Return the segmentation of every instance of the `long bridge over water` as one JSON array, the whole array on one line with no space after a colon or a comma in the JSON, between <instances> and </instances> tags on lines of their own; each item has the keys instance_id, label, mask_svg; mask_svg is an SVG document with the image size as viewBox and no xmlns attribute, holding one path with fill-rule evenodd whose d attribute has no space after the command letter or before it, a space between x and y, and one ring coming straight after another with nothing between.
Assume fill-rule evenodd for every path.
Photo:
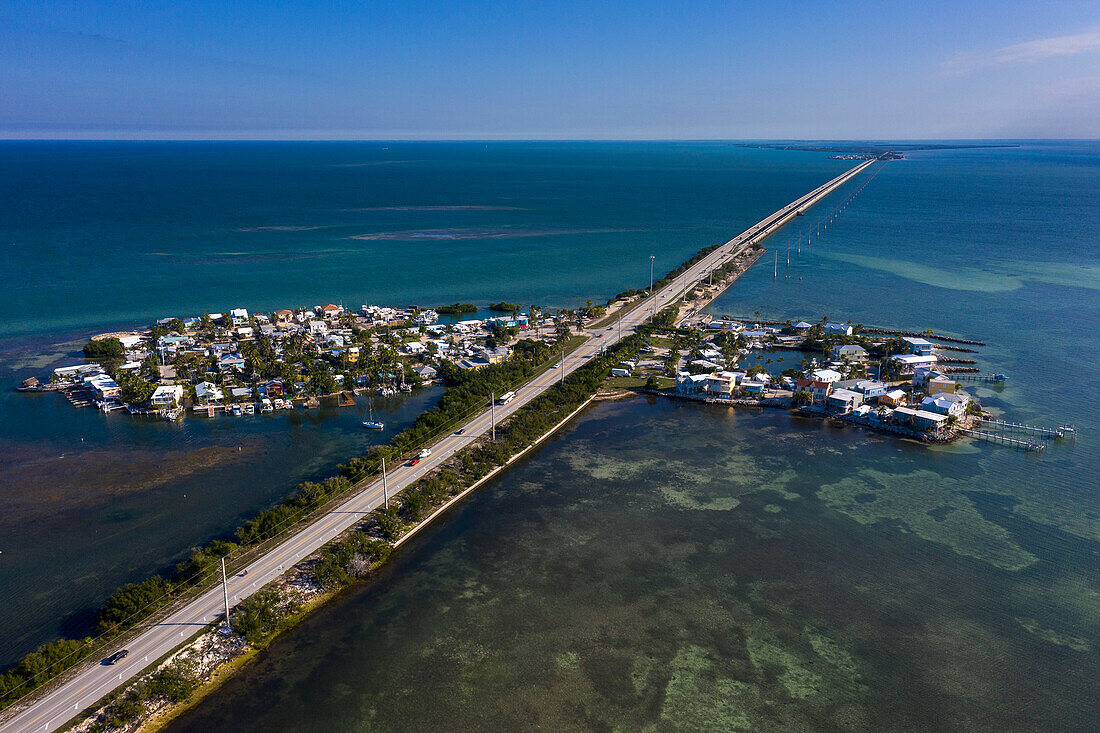
<instances>
[{"instance_id":1,"label":"long bridge over water","mask_svg":"<svg viewBox=\"0 0 1100 733\"><path fill-rule=\"evenodd\" d=\"M490 432L495 421L502 421L567 375L599 354L604 348L633 333L651 313L677 301L683 292L701 283L726 260L771 235L877 161L867 160L781 208L707 255L652 295L653 301L622 316L620 329L606 332L606 339L594 333L558 367L538 376L515 390L516 397L508 404L483 411L468 422L462 435L448 434L431 445L431 454L414 466L400 466L387 475L384 490L382 478L365 479L340 506L317 517L290 536L275 539L270 547L247 565L248 576L235 575L228 580L228 602L220 584L200 591L197 595L142 624L102 652L102 657L126 647L130 654L117 665L101 665L97 658L86 662L31 695L29 703L17 703L0 715L0 733L55 730L110 692L126 685L151 665L224 616L224 606L237 604L283 574L286 570L350 528L382 504L386 495L394 496L450 459L454 454Z\"/></svg>"}]
</instances>

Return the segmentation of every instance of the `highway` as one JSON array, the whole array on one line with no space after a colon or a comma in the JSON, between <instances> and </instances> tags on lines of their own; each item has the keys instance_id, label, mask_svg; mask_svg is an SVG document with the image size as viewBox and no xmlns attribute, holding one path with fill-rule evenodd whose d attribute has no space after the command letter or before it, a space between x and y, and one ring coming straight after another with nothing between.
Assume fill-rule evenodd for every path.
<instances>
[{"instance_id":1,"label":"highway","mask_svg":"<svg viewBox=\"0 0 1100 733\"><path fill-rule=\"evenodd\" d=\"M99 664L99 658L83 664L75 674L70 673L62 683L39 692L31 705L17 710L18 705L4 712L0 733L54 730L100 698L137 676L149 665L203 629L209 623L224 616L223 592L220 583L170 614L167 618L149 625L124 645L130 655L113 666ZM706 279L708 274L742 249L770 235L798 213L810 207L875 162L868 160L785 206L706 256L623 317L621 323L594 333L559 365L516 389L516 397L506 405L495 407L495 421L501 422L562 378L588 361L606 347L633 333L637 326L660 309L676 301L683 292ZM236 575L228 579L229 604L234 605L284 573L287 569L360 521L384 502L381 478L365 483L356 494L284 540L248 566L248 576ZM488 409L466 423L463 435L450 434L431 445L431 454L414 466L404 465L390 467L387 477L387 492L390 498L442 464L455 453L491 431L492 412Z\"/></svg>"}]
</instances>

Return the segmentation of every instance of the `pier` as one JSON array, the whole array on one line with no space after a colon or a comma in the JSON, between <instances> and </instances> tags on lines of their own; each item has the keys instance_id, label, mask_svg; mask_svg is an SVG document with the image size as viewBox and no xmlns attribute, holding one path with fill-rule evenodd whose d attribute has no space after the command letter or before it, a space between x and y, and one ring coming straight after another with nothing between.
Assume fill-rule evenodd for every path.
<instances>
[{"instance_id":1,"label":"pier","mask_svg":"<svg viewBox=\"0 0 1100 733\"><path fill-rule=\"evenodd\" d=\"M1003 383L1008 379L1007 375L1000 373L990 375L958 373L958 374L953 373L952 376L956 381L969 381L995 383Z\"/></svg>"},{"instance_id":2,"label":"pier","mask_svg":"<svg viewBox=\"0 0 1100 733\"><path fill-rule=\"evenodd\" d=\"M960 433L982 440L999 444L1030 452L1042 453L1045 449L1045 445L1041 443L1011 438L1001 434L974 429L959 428Z\"/></svg>"},{"instance_id":3,"label":"pier","mask_svg":"<svg viewBox=\"0 0 1100 733\"><path fill-rule=\"evenodd\" d=\"M1076 438L1076 428L1068 425L1051 428L1030 425L1000 420L982 418L981 425L1009 432L1028 433L1037 434L1046 437L1060 439L1068 436Z\"/></svg>"}]
</instances>

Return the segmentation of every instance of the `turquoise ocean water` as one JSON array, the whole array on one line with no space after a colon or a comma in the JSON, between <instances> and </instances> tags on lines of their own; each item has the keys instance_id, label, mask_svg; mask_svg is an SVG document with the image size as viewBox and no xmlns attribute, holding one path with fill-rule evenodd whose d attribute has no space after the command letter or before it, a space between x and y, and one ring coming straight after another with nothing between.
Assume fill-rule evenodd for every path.
<instances>
[{"instance_id":1,"label":"turquoise ocean water","mask_svg":"<svg viewBox=\"0 0 1100 733\"><path fill-rule=\"evenodd\" d=\"M1100 499L1097 495L1096 410L1087 400L1100 352L1095 326L1100 306L1100 144L1026 142L1011 148L917 152L887 165L813 244L797 240L844 200L844 191L768 243L782 253L778 279L763 261L710 307L713 312L934 329L984 341L978 366L1010 374L1006 387L973 389L990 408L1026 422L1078 425L1080 437L1035 457L983 444L934 449L772 414L637 400L593 407L580 422L414 542L378 580L363 584L267 651L256 664L174 726L176 730L269 730L486 726L672 730L801 729L1088 730L1099 713L1093 683L1100 671ZM743 149L731 145L426 146L419 181L432 196L392 169L415 164L356 165L378 190L407 194L356 206L345 191L327 193L342 208L387 208L373 227L346 224L347 241L390 257L388 273L364 278L372 284L392 281L392 299L425 301L420 278L448 250L455 264L433 274L450 299L507 299L554 305L601 297L645 279L648 249L672 265L702 245L720 242L848 165L818 153ZM277 154L240 146L264 166L298 174L263 185L277 201L297 200L282 189L309 189L309 178ZM227 241L269 234L268 257L335 236L322 230L226 232ZM62 333L78 324L37 300L40 323L10 328L13 344L30 344L20 333ZM285 288L305 301L329 299L309 290L308 268L353 255L295 259ZM270 215L240 216L235 228L319 226L324 217ZM272 261L214 262L224 288L243 288L241 271L276 267ZM90 323L124 322L127 294L118 292ZM20 396L4 398L5 428L31 410ZM220 308L198 287L177 292L193 308ZM287 146L297 163L332 149ZM142 539L174 552L156 530L161 510ZM364 149L408 161L418 148ZM341 298L387 301L353 286ZM206 235L207 252L241 252ZM333 283L350 276L346 264L326 270ZM28 367L10 357L4 362L13 378ZM93 516L136 499L111 498ZM179 261L185 280L204 268ZM789 279L783 255L793 245Z\"/></svg>"}]
</instances>

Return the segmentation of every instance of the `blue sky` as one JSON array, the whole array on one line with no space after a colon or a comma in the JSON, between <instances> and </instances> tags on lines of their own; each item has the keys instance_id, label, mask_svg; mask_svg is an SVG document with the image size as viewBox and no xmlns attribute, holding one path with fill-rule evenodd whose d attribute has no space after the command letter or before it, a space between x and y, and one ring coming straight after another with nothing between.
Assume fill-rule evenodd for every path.
<instances>
[{"instance_id":1,"label":"blue sky","mask_svg":"<svg viewBox=\"0 0 1100 733\"><path fill-rule=\"evenodd\" d=\"M1094 2L661 2L385 2L375 1L67 2L0 2L0 137L136 138L443 139L459 138L620 139L1100 138L1100 3Z\"/></svg>"}]
</instances>

